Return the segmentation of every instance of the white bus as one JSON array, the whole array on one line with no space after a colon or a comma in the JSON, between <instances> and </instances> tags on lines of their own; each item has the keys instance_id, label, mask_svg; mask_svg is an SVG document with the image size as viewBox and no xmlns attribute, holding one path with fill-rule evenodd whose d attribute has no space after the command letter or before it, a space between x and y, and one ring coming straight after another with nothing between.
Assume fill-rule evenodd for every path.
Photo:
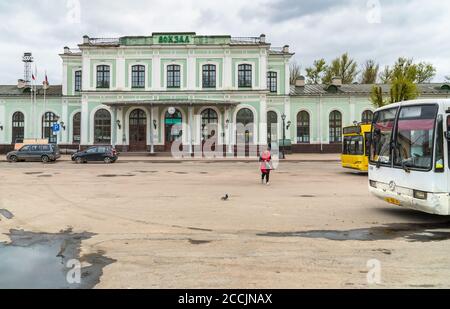
<instances>
[{"instance_id":1,"label":"white bus","mask_svg":"<svg viewBox=\"0 0 450 309\"><path fill-rule=\"evenodd\" d=\"M374 113L369 162L369 187L371 193L391 204L433 214L450 215L450 160L449 156L450 140L450 100L415 100L389 105L379 109Z\"/></svg>"}]
</instances>

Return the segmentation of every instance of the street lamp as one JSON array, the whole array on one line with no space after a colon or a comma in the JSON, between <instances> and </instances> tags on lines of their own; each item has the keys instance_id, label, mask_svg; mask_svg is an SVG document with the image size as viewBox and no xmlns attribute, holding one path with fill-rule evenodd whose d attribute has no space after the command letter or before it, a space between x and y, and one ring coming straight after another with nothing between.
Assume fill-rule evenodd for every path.
<instances>
[{"instance_id":1,"label":"street lamp","mask_svg":"<svg viewBox=\"0 0 450 309\"><path fill-rule=\"evenodd\" d=\"M284 113L281 117L283 122L283 133L282 148L281 155L280 159L285 159L285 149L286 131L286 118L287 118L285 114Z\"/></svg>"}]
</instances>

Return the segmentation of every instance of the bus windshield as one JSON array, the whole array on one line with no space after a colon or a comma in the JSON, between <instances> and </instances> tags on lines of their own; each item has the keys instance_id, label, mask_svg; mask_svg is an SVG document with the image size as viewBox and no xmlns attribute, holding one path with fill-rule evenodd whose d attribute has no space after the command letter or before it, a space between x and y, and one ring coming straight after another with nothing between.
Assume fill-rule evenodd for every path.
<instances>
[{"instance_id":1,"label":"bus windshield","mask_svg":"<svg viewBox=\"0 0 450 309\"><path fill-rule=\"evenodd\" d=\"M372 131L372 135L373 139L371 144L370 155L370 161L373 163L391 164L391 142L393 131L395 121L398 108L393 108L391 109L383 110L375 113L374 117L374 121Z\"/></svg>"},{"instance_id":2,"label":"bus windshield","mask_svg":"<svg viewBox=\"0 0 450 309\"><path fill-rule=\"evenodd\" d=\"M346 136L344 137L343 146L343 154L346 155L364 155L364 140L363 136Z\"/></svg>"},{"instance_id":3,"label":"bus windshield","mask_svg":"<svg viewBox=\"0 0 450 309\"><path fill-rule=\"evenodd\" d=\"M423 105L421 106L407 106L401 108L398 121L395 147L394 151L395 157L394 164L397 166L422 169L431 169L432 165L434 142L434 135L436 119L438 109L438 105Z\"/></svg>"}]
</instances>

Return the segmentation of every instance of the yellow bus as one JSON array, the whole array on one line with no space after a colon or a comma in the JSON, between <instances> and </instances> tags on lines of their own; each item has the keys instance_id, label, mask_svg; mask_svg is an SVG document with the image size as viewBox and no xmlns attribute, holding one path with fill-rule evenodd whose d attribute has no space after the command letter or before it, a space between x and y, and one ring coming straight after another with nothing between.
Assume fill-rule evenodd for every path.
<instances>
[{"instance_id":1,"label":"yellow bus","mask_svg":"<svg viewBox=\"0 0 450 309\"><path fill-rule=\"evenodd\" d=\"M342 165L343 167L364 172L368 172L370 144L371 124L360 124L348 127L343 129L343 140Z\"/></svg>"}]
</instances>

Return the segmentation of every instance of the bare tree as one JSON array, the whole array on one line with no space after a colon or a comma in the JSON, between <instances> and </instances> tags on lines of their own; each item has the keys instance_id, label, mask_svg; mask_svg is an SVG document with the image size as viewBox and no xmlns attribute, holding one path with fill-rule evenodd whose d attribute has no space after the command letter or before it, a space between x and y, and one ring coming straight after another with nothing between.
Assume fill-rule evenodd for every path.
<instances>
[{"instance_id":1,"label":"bare tree","mask_svg":"<svg viewBox=\"0 0 450 309\"><path fill-rule=\"evenodd\" d=\"M295 61L291 63L290 68L290 83L291 85L295 85L297 79L299 79L301 75L301 66Z\"/></svg>"}]
</instances>

